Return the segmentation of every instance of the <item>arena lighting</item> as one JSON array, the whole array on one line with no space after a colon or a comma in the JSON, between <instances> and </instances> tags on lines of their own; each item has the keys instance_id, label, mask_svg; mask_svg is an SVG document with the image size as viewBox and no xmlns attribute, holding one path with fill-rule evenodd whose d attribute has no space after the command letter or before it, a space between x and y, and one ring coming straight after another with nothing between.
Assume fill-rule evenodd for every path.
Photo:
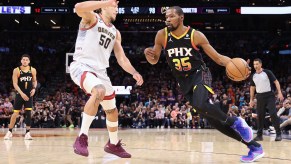
<instances>
[{"instance_id":1,"label":"arena lighting","mask_svg":"<svg viewBox=\"0 0 291 164\"><path fill-rule=\"evenodd\" d=\"M285 6L283 7L241 7L241 14L291 14L291 6Z\"/></svg>"},{"instance_id":2,"label":"arena lighting","mask_svg":"<svg viewBox=\"0 0 291 164\"><path fill-rule=\"evenodd\" d=\"M51 20L49 21L55 25L57 23L55 21Z\"/></svg>"},{"instance_id":3,"label":"arena lighting","mask_svg":"<svg viewBox=\"0 0 291 164\"><path fill-rule=\"evenodd\" d=\"M39 24L36 20L34 23L38 25L39 25Z\"/></svg>"},{"instance_id":4,"label":"arena lighting","mask_svg":"<svg viewBox=\"0 0 291 164\"><path fill-rule=\"evenodd\" d=\"M50 28L55 29L61 29L61 27L59 26L53 26Z\"/></svg>"},{"instance_id":5,"label":"arena lighting","mask_svg":"<svg viewBox=\"0 0 291 164\"><path fill-rule=\"evenodd\" d=\"M19 24L20 23L16 18L14 21Z\"/></svg>"}]
</instances>

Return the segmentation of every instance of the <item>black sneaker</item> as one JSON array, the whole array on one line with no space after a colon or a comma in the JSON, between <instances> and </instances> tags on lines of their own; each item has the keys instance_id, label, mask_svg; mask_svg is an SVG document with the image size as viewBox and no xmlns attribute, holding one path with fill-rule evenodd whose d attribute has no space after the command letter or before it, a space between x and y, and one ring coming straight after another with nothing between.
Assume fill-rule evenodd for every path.
<instances>
[{"instance_id":1,"label":"black sneaker","mask_svg":"<svg viewBox=\"0 0 291 164\"><path fill-rule=\"evenodd\" d=\"M277 134L275 140L276 141L281 141L282 139L282 138L281 134Z\"/></svg>"},{"instance_id":2,"label":"black sneaker","mask_svg":"<svg viewBox=\"0 0 291 164\"><path fill-rule=\"evenodd\" d=\"M257 135L254 139L254 141L263 141L263 139L262 135Z\"/></svg>"}]
</instances>

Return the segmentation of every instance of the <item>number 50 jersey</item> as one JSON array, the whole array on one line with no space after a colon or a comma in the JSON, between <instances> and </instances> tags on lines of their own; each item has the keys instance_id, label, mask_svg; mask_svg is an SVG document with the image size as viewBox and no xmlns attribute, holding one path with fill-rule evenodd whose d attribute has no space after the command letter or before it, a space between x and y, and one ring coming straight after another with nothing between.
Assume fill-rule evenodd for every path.
<instances>
[{"instance_id":1,"label":"number 50 jersey","mask_svg":"<svg viewBox=\"0 0 291 164\"><path fill-rule=\"evenodd\" d=\"M202 57L200 53L199 54L199 50L195 45L193 39L195 30L191 28L188 26L187 31L186 29L185 33L180 36L176 36L170 32L167 31L167 28L165 28L165 37L166 35L164 47L166 55L167 61L170 67L173 74L176 78L179 78L186 77L201 68L202 61Z\"/></svg>"},{"instance_id":2,"label":"number 50 jersey","mask_svg":"<svg viewBox=\"0 0 291 164\"><path fill-rule=\"evenodd\" d=\"M109 59L114 46L116 40L117 30L114 25L105 23L102 18L101 15L96 14L97 21L90 27L88 28L82 28L82 23L80 23L80 25L76 42L74 56L73 55L73 60L86 64L91 66L96 70L106 69L109 65Z\"/></svg>"}]
</instances>

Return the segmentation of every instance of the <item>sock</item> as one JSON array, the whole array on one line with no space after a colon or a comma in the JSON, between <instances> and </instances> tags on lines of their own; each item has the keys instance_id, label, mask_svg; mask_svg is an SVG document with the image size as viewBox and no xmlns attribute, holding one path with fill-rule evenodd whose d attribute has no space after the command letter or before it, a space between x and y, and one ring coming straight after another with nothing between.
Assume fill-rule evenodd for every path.
<instances>
[{"instance_id":1,"label":"sock","mask_svg":"<svg viewBox=\"0 0 291 164\"><path fill-rule=\"evenodd\" d=\"M9 130L12 134L12 130L14 129L10 128L12 129L9 128Z\"/></svg>"},{"instance_id":2,"label":"sock","mask_svg":"<svg viewBox=\"0 0 291 164\"><path fill-rule=\"evenodd\" d=\"M91 116L87 114L84 112L83 111L82 123L80 131L79 136L83 133L88 136L88 132L91 124L95 117L96 116Z\"/></svg>"},{"instance_id":3,"label":"sock","mask_svg":"<svg viewBox=\"0 0 291 164\"><path fill-rule=\"evenodd\" d=\"M118 142L118 138L117 133L118 135L118 130L114 132L111 132L108 130L110 141L110 143L116 145Z\"/></svg>"},{"instance_id":4,"label":"sock","mask_svg":"<svg viewBox=\"0 0 291 164\"><path fill-rule=\"evenodd\" d=\"M243 140L242 139L242 143L248 146L252 145L256 147L260 147L261 145L255 141L253 139L252 141L248 143Z\"/></svg>"},{"instance_id":5,"label":"sock","mask_svg":"<svg viewBox=\"0 0 291 164\"><path fill-rule=\"evenodd\" d=\"M225 121L226 124L230 126L232 126L236 120L236 118L234 117L227 117Z\"/></svg>"},{"instance_id":6,"label":"sock","mask_svg":"<svg viewBox=\"0 0 291 164\"><path fill-rule=\"evenodd\" d=\"M26 129L26 130L25 134L31 131L29 130L31 129Z\"/></svg>"}]
</instances>

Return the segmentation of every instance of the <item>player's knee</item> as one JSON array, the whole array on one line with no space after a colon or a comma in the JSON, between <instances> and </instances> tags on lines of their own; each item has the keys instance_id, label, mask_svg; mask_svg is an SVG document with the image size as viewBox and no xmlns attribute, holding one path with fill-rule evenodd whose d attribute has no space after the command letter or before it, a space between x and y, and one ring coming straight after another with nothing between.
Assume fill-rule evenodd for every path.
<instances>
[{"instance_id":1,"label":"player's knee","mask_svg":"<svg viewBox=\"0 0 291 164\"><path fill-rule=\"evenodd\" d=\"M107 109L109 110L104 109L104 110L106 114L106 116L109 116L114 117L114 115L117 119L118 115L117 108L112 108L114 109Z\"/></svg>"},{"instance_id":2,"label":"player's knee","mask_svg":"<svg viewBox=\"0 0 291 164\"><path fill-rule=\"evenodd\" d=\"M17 117L18 116L20 111L15 111L15 109L12 115L13 117Z\"/></svg>"},{"instance_id":3,"label":"player's knee","mask_svg":"<svg viewBox=\"0 0 291 164\"><path fill-rule=\"evenodd\" d=\"M106 92L106 89L104 85L100 84L101 85L97 85L92 88L91 95L95 97L98 97L98 99L103 100L104 97Z\"/></svg>"}]
</instances>

